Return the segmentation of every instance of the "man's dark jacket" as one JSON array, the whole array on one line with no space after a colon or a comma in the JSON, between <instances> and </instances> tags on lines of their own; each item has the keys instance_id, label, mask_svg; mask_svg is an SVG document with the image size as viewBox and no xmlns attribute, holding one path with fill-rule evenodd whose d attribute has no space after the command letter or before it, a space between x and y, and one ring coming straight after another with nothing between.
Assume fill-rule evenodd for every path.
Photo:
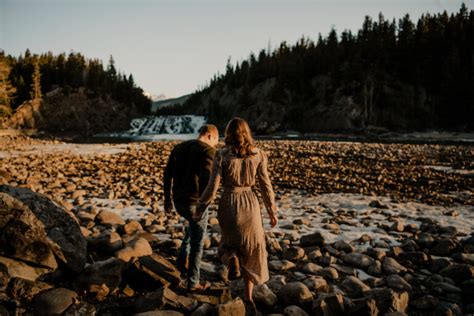
<instances>
[{"instance_id":1,"label":"man's dark jacket","mask_svg":"<svg viewBox=\"0 0 474 316\"><path fill-rule=\"evenodd\" d=\"M189 140L175 146L171 153L166 167L164 173L164 185L165 203L172 201L189 204L195 204L206 187L209 180L212 166L212 162L215 154L215 149L206 143L199 140ZM172 197L171 194L171 185L172 187Z\"/></svg>"}]
</instances>

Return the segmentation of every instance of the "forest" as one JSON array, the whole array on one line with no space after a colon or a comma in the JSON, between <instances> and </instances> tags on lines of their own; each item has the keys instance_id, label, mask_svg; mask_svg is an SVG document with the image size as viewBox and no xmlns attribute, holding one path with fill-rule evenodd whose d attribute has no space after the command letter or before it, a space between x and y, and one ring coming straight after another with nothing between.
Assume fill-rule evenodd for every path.
<instances>
[{"instance_id":1,"label":"forest","mask_svg":"<svg viewBox=\"0 0 474 316\"><path fill-rule=\"evenodd\" d=\"M319 35L316 41L303 37L293 45L283 42L275 49L263 49L257 54L251 53L248 59L233 64L229 58L224 74L216 74L205 87L195 92L183 106L160 109L157 114L202 114L221 127L230 117L239 116L247 119L257 132L266 133L281 130L296 130L302 132L354 129L361 130L374 126L395 130L420 130L429 129L452 130L472 130L474 126L474 83L473 79L474 11L469 11L464 3L458 12L451 14L445 12L433 14L426 13L413 22L408 14L398 20L387 20L381 12L376 20L366 15L361 28L355 34L348 29L339 33L334 29L326 36Z\"/></svg>"},{"instance_id":2,"label":"forest","mask_svg":"<svg viewBox=\"0 0 474 316\"><path fill-rule=\"evenodd\" d=\"M143 95L143 90L136 85L131 74L127 76L116 69L112 55L106 68L99 59L88 59L78 52L71 52L67 55L63 53L56 56L51 52L38 55L32 53L27 49L25 53L17 57L12 56L0 51L1 74L8 74L7 79L0 75L0 82L4 88L8 84L9 88L0 89L5 92L0 94L0 105L11 107L12 112L27 100L34 99L35 89L40 89L40 94L44 95L58 88L66 95L76 92L80 88L84 88L90 98L100 97L104 98L109 97L125 105L134 106L141 112L145 114L149 113L151 102L147 97ZM39 82L34 82L35 78L39 78ZM35 74L35 67L39 73ZM35 95L38 96L38 90Z\"/></svg>"}]
</instances>

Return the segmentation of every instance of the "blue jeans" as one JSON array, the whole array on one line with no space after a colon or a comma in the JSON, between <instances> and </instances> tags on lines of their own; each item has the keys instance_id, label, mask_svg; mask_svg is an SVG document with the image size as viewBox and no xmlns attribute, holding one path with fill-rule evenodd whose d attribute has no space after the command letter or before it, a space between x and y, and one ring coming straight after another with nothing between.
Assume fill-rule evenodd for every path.
<instances>
[{"instance_id":1,"label":"blue jeans","mask_svg":"<svg viewBox=\"0 0 474 316\"><path fill-rule=\"evenodd\" d=\"M196 205L185 203L175 202L174 203L177 212L187 220L189 224L186 228L184 239L183 239L176 263L178 267L184 267L187 257L189 265L187 271L188 283L188 287L192 287L198 284L200 279L200 265L203 253L204 238L206 237L208 217L208 210L205 211L199 221L195 221L192 216L196 209Z\"/></svg>"}]
</instances>

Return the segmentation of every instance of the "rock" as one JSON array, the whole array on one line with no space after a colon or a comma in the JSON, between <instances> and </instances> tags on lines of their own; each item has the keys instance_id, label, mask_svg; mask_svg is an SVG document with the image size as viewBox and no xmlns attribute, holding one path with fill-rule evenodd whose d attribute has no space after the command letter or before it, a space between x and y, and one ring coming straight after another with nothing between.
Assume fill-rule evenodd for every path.
<instances>
[{"instance_id":1,"label":"rock","mask_svg":"<svg viewBox=\"0 0 474 316\"><path fill-rule=\"evenodd\" d=\"M438 283L434 283L433 286L435 288L440 288L443 292L452 293L462 293L462 291L460 288L446 282L436 282Z\"/></svg>"},{"instance_id":2,"label":"rock","mask_svg":"<svg viewBox=\"0 0 474 316\"><path fill-rule=\"evenodd\" d=\"M339 277L339 275L336 269L332 267L326 267L324 268L318 272L316 272L318 276L319 275L322 276L327 279L332 280L337 280Z\"/></svg>"},{"instance_id":3,"label":"rock","mask_svg":"<svg viewBox=\"0 0 474 316\"><path fill-rule=\"evenodd\" d=\"M325 244L325 240L321 233L319 232L315 232L315 233L308 235L302 236L300 240L300 245L303 247L319 246L323 246Z\"/></svg>"},{"instance_id":4,"label":"rock","mask_svg":"<svg viewBox=\"0 0 474 316\"><path fill-rule=\"evenodd\" d=\"M375 248L368 248L367 251L367 255L368 255L376 260L380 261L384 261L383 260L386 255L386 253L384 250Z\"/></svg>"},{"instance_id":5,"label":"rock","mask_svg":"<svg viewBox=\"0 0 474 316\"><path fill-rule=\"evenodd\" d=\"M388 287L397 291L411 291L412 289L411 285L403 278L398 275L394 274L385 278Z\"/></svg>"},{"instance_id":6,"label":"rock","mask_svg":"<svg viewBox=\"0 0 474 316\"><path fill-rule=\"evenodd\" d=\"M410 306L412 306L417 309L422 310L431 310L436 307L439 303L439 301L437 298L430 295L426 295L424 296L419 298L415 300L410 302Z\"/></svg>"},{"instance_id":7,"label":"rock","mask_svg":"<svg viewBox=\"0 0 474 316\"><path fill-rule=\"evenodd\" d=\"M285 276L279 275L273 275L275 276L271 276L269 281L266 282L267 286L275 293L278 294L281 288L286 284L286 280Z\"/></svg>"},{"instance_id":8,"label":"rock","mask_svg":"<svg viewBox=\"0 0 474 316\"><path fill-rule=\"evenodd\" d=\"M286 316L309 316L309 314L300 307L295 305L289 305L291 306L287 306L283 311L283 314Z\"/></svg>"},{"instance_id":9,"label":"rock","mask_svg":"<svg viewBox=\"0 0 474 316\"><path fill-rule=\"evenodd\" d=\"M369 205L370 207L382 209L388 209L388 207L380 202L381 201L375 200L374 200L369 203Z\"/></svg>"},{"instance_id":10,"label":"rock","mask_svg":"<svg viewBox=\"0 0 474 316\"><path fill-rule=\"evenodd\" d=\"M380 261L376 260L374 260L374 262L370 265L368 269L368 273L371 275L376 276L378 277L382 275L382 265Z\"/></svg>"},{"instance_id":11,"label":"rock","mask_svg":"<svg viewBox=\"0 0 474 316\"><path fill-rule=\"evenodd\" d=\"M107 285L105 284L91 284L88 290L88 294L93 297L94 297L95 300L99 301L99 302L104 300L108 295L111 291Z\"/></svg>"},{"instance_id":12,"label":"rock","mask_svg":"<svg viewBox=\"0 0 474 316\"><path fill-rule=\"evenodd\" d=\"M447 315L445 316L458 315L463 315L463 313L461 309L458 305L454 303L442 302L442 303L438 305L434 313L435 316L442 316Z\"/></svg>"},{"instance_id":13,"label":"rock","mask_svg":"<svg viewBox=\"0 0 474 316\"><path fill-rule=\"evenodd\" d=\"M82 315L93 316L97 314L96 308L92 305L86 302L80 302L71 306L63 315L66 316L75 316Z\"/></svg>"},{"instance_id":14,"label":"rock","mask_svg":"<svg viewBox=\"0 0 474 316\"><path fill-rule=\"evenodd\" d=\"M323 225L322 228L332 231L339 231L340 229L340 228L339 224L335 223L327 223Z\"/></svg>"},{"instance_id":15,"label":"rock","mask_svg":"<svg viewBox=\"0 0 474 316\"><path fill-rule=\"evenodd\" d=\"M110 211L103 210L96 216L95 220L100 224L108 226L114 226L125 225L125 222L121 216L115 213Z\"/></svg>"},{"instance_id":16,"label":"rock","mask_svg":"<svg viewBox=\"0 0 474 316\"><path fill-rule=\"evenodd\" d=\"M10 279L10 275L8 271L8 267L4 264L0 262L0 291L4 291L6 288L8 284Z\"/></svg>"},{"instance_id":17,"label":"rock","mask_svg":"<svg viewBox=\"0 0 474 316\"><path fill-rule=\"evenodd\" d=\"M311 224L311 223L310 219L306 218L296 218L298 219L293 220L293 224L298 225L310 226Z\"/></svg>"},{"instance_id":18,"label":"rock","mask_svg":"<svg viewBox=\"0 0 474 316\"><path fill-rule=\"evenodd\" d=\"M156 309L164 309L168 307L174 308L190 312L195 309L198 305L198 301L190 297L182 296L177 294L167 287L163 287L158 290L153 292L149 292L143 295L139 296L135 302L135 312L144 312Z\"/></svg>"},{"instance_id":19,"label":"rock","mask_svg":"<svg viewBox=\"0 0 474 316\"><path fill-rule=\"evenodd\" d=\"M103 294L102 290L100 293L96 290L101 290L96 286L106 285L108 289L114 290L122 282L122 274L125 265L124 265L123 261L113 257L106 260L94 262L93 264L87 266L84 270L76 279L74 284L78 290L85 290L90 293Z\"/></svg>"},{"instance_id":20,"label":"rock","mask_svg":"<svg viewBox=\"0 0 474 316\"><path fill-rule=\"evenodd\" d=\"M253 296L252 296L255 302L264 305L268 307L271 307L277 304L278 300L277 296L272 292L266 284L262 284L260 285L256 285L254 288L253 292Z\"/></svg>"},{"instance_id":21,"label":"rock","mask_svg":"<svg viewBox=\"0 0 474 316\"><path fill-rule=\"evenodd\" d=\"M366 255L356 252L352 252L354 253L348 253L341 256L342 260L348 264L358 268L364 269L368 268L373 262L375 260Z\"/></svg>"},{"instance_id":22,"label":"rock","mask_svg":"<svg viewBox=\"0 0 474 316\"><path fill-rule=\"evenodd\" d=\"M41 276L48 273L52 272L52 269L47 268L43 268L31 266L23 262L0 256L0 265L3 269L7 271L4 275L8 274L10 278L16 277L28 280L35 281Z\"/></svg>"},{"instance_id":23,"label":"rock","mask_svg":"<svg viewBox=\"0 0 474 316\"><path fill-rule=\"evenodd\" d=\"M394 259L390 257L385 257L383 261L382 266L384 273L389 274L397 274L404 273L408 270L405 267L400 264Z\"/></svg>"},{"instance_id":24,"label":"rock","mask_svg":"<svg viewBox=\"0 0 474 316\"><path fill-rule=\"evenodd\" d=\"M292 230L290 231L285 233L284 237L282 238L285 240L289 240L290 242L292 241L296 241L300 239L300 235L296 230Z\"/></svg>"},{"instance_id":25,"label":"rock","mask_svg":"<svg viewBox=\"0 0 474 316\"><path fill-rule=\"evenodd\" d=\"M90 238L89 242L92 247L96 248L105 252L105 253L112 254L123 247L123 242L121 237L118 233L111 231L106 230L99 234L98 236Z\"/></svg>"},{"instance_id":26,"label":"rock","mask_svg":"<svg viewBox=\"0 0 474 316\"><path fill-rule=\"evenodd\" d=\"M353 252L355 250L354 247L345 241L341 239L341 240L336 241L333 246L334 246L335 249L346 252L347 253Z\"/></svg>"},{"instance_id":27,"label":"rock","mask_svg":"<svg viewBox=\"0 0 474 316\"><path fill-rule=\"evenodd\" d=\"M174 310L162 310L158 309L156 310L139 313L134 314L134 316L184 316L184 314Z\"/></svg>"},{"instance_id":28,"label":"rock","mask_svg":"<svg viewBox=\"0 0 474 316\"><path fill-rule=\"evenodd\" d=\"M450 260L446 258L435 258L437 259L432 259L431 262L428 263L428 267L431 272L436 273L437 273L444 268L445 268L451 265L452 264Z\"/></svg>"},{"instance_id":29,"label":"rock","mask_svg":"<svg viewBox=\"0 0 474 316\"><path fill-rule=\"evenodd\" d=\"M453 240L454 239L442 239L435 242L434 246L430 249L430 253L433 255L440 256L448 256L452 253L459 247L459 243L458 242Z\"/></svg>"},{"instance_id":30,"label":"rock","mask_svg":"<svg viewBox=\"0 0 474 316\"><path fill-rule=\"evenodd\" d=\"M451 256L453 259L459 262L466 263L472 265L474 265L474 253L456 253Z\"/></svg>"},{"instance_id":31,"label":"rock","mask_svg":"<svg viewBox=\"0 0 474 316\"><path fill-rule=\"evenodd\" d=\"M303 248L295 246L292 246L284 251L283 254L283 258L290 261L297 261L301 259L305 256L305 252Z\"/></svg>"},{"instance_id":32,"label":"rock","mask_svg":"<svg viewBox=\"0 0 474 316\"><path fill-rule=\"evenodd\" d=\"M218 316L245 316L245 306L243 302L240 298L237 298L233 300L226 303L217 305L215 308L215 314Z\"/></svg>"},{"instance_id":33,"label":"rock","mask_svg":"<svg viewBox=\"0 0 474 316\"><path fill-rule=\"evenodd\" d=\"M54 288L56 289L47 290L36 295L33 300L34 310L37 315L59 315L65 312L70 306L74 304L77 299L77 293L67 289L63 288Z\"/></svg>"},{"instance_id":34,"label":"rock","mask_svg":"<svg viewBox=\"0 0 474 316\"><path fill-rule=\"evenodd\" d=\"M404 252L400 253L397 257L398 260L402 262L410 262L416 265L422 265L427 264L430 258L426 253L419 251L411 251L409 252Z\"/></svg>"},{"instance_id":35,"label":"rock","mask_svg":"<svg viewBox=\"0 0 474 316\"><path fill-rule=\"evenodd\" d=\"M296 266L293 262L286 260L273 260L268 263L270 269L277 272L282 272L295 268Z\"/></svg>"},{"instance_id":36,"label":"rock","mask_svg":"<svg viewBox=\"0 0 474 316\"><path fill-rule=\"evenodd\" d=\"M7 256L15 258L41 266L56 269L58 259L63 266L75 272L80 272L86 263L87 243L73 215L54 203L44 196L25 188L12 187L7 185L0 185L0 200L4 206L0 210L0 252Z\"/></svg>"},{"instance_id":37,"label":"rock","mask_svg":"<svg viewBox=\"0 0 474 316\"><path fill-rule=\"evenodd\" d=\"M324 300L327 305L328 309L329 315L346 315L344 303L344 298L341 293L333 293L328 295L327 295Z\"/></svg>"},{"instance_id":38,"label":"rock","mask_svg":"<svg viewBox=\"0 0 474 316\"><path fill-rule=\"evenodd\" d=\"M378 309L376 301L373 299L362 298L358 299L353 299L348 307L347 312L348 315L357 316L378 316L379 314L379 309Z\"/></svg>"},{"instance_id":39,"label":"rock","mask_svg":"<svg viewBox=\"0 0 474 316\"><path fill-rule=\"evenodd\" d=\"M321 277L311 276L302 282L312 291L319 293L325 292L329 292L329 288L328 284L325 279Z\"/></svg>"},{"instance_id":40,"label":"rock","mask_svg":"<svg viewBox=\"0 0 474 316\"><path fill-rule=\"evenodd\" d=\"M320 272L323 268L320 266L316 264L310 262L306 264L305 264L302 269L303 272L309 274L316 274Z\"/></svg>"},{"instance_id":41,"label":"rock","mask_svg":"<svg viewBox=\"0 0 474 316\"><path fill-rule=\"evenodd\" d=\"M286 306L293 304L303 305L309 301L311 301L313 297L311 292L305 284L297 281L298 282L291 282L284 285L279 291L278 296L281 302Z\"/></svg>"},{"instance_id":42,"label":"rock","mask_svg":"<svg viewBox=\"0 0 474 316\"><path fill-rule=\"evenodd\" d=\"M422 248L431 248L431 247L435 241L434 236L433 238L432 234L425 232L421 233L420 234L417 241L418 245Z\"/></svg>"},{"instance_id":43,"label":"rock","mask_svg":"<svg viewBox=\"0 0 474 316\"><path fill-rule=\"evenodd\" d=\"M443 276L448 277L456 281L457 282L461 282L465 280L468 280L474 277L474 267L468 264L453 264L451 265L446 267L442 269L439 273Z\"/></svg>"},{"instance_id":44,"label":"rock","mask_svg":"<svg viewBox=\"0 0 474 316\"><path fill-rule=\"evenodd\" d=\"M25 304L29 304L33 298L35 296L41 292L52 288L52 285L43 282L37 281L32 281L24 279L18 278L12 278L8 285L8 289L7 293L10 298Z\"/></svg>"},{"instance_id":45,"label":"rock","mask_svg":"<svg viewBox=\"0 0 474 316\"><path fill-rule=\"evenodd\" d=\"M151 247L148 241L144 238L139 238L131 241L132 242L127 243L126 247L116 252L116 257L126 262L130 261L134 257L139 257L151 255L153 252Z\"/></svg>"},{"instance_id":46,"label":"rock","mask_svg":"<svg viewBox=\"0 0 474 316\"><path fill-rule=\"evenodd\" d=\"M211 305L207 303L204 303L195 310L191 315L192 316L203 316L212 315L212 314L214 311L214 307Z\"/></svg>"},{"instance_id":47,"label":"rock","mask_svg":"<svg viewBox=\"0 0 474 316\"><path fill-rule=\"evenodd\" d=\"M348 296L352 298L359 298L364 296L364 293L371 289L370 288L370 287L363 283L362 281L357 278L353 276L346 276L342 282L341 281L340 287L347 295Z\"/></svg>"},{"instance_id":48,"label":"rock","mask_svg":"<svg viewBox=\"0 0 474 316\"><path fill-rule=\"evenodd\" d=\"M133 235L133 234L138 232L143 231L143 229L141 225L138 221L134 220L130 220L123 226L121 226L120 230L124 233L128 235Z\"/></svg>"},{"instance_id":49,"label":"rock","mask_svg":"<svg viewBox=\"0 0 474 316\"><path fill-rule=\"evenodd\" d=\"M133 262L132 269L133 276L131 282L136 283L138 287L143 284L148 284L151 288L161 286L177 285L180 281L180 273L174 265L162 256L154 252L151 256L144 256ZM156 282L151 282L152 279Z\"/></svg>"},{"instance_id":50,"label":"rock","mask_svg":"<svg viewBox=\"0 0 474 316\"><path fill-rule=\"evenodd\" d=\"M356 276L357 272L355 268L346 265L338 264L335 263L330 265L338 271L338 273L343 273L341 274Z\"/></svg>"},{"instance_id":51,"label":"rock","mask_svg":"<svg viewBox=\"0 0 474 316\"><path fill-rule=\"evenodd\" d=\"M337 262L337 259L333 256L330 255L326 253L318 259L319 263L325 266L328 266Z\"/></svg>"},{"instance_id":52,"label":"rock","mask_svg":"<svg viewBox=\"0 0 474 316\"><path fill-rule=\"evenodd\" d=\"M396 293L392 290L388 288L375 288L367 291L366 296L368 298L374 299L381 314L384 314L390 312L405 312L408 306L409 300L409 296L407 292Z\"/></svg>"},{"instance_id":53,"label":"rock","mask_svg":"<svg viewBox=\"0 0 474 316\"><path fill-rule=\"evenodd\" d=\"M404 227L405 227L404 223L400 221L394 221L393 225L390 228L391 231L402 232L404 231Z\"/></svg>"}]
</instances>

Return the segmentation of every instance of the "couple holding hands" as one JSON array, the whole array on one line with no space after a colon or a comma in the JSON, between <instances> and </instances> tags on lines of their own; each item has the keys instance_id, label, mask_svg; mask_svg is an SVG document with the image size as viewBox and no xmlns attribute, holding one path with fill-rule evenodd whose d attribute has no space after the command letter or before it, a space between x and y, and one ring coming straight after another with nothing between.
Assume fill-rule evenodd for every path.
<instances>
[{"instance_id":1,"label":"couple holding hands","mask_svg":"<svg viewBox=\"0 0 474 316\"><path fill-rule=\"evenodd\" d=\"M201 128L197 139L184 142L175 146L170 155L164 174L165 211L170 212L173 208L189 222L176 263L177 267L183 274L187 274L188 288L191 292L205 288L199 282L200 275L199 271L203 250L203 243L206 235L208 216L208 207L213 200L222 181L223 191L219 202L217 215L222 235L218 250L218 255L223 263L227 265L229 280L243 276L245 287L245 301L254 306L252 292L254 284L262 284L269 279L265 238L259 201L252 188L258 183L262 197L270 219L270 223L273 228L278 223L274 194L267 168L267 158L264 152L255 146L249 126L245 120L235 117L227 125L225 131L225 146L216 151L219 137L217 128L213 125L205 125Z\"/></svg>"}]
</instances>

